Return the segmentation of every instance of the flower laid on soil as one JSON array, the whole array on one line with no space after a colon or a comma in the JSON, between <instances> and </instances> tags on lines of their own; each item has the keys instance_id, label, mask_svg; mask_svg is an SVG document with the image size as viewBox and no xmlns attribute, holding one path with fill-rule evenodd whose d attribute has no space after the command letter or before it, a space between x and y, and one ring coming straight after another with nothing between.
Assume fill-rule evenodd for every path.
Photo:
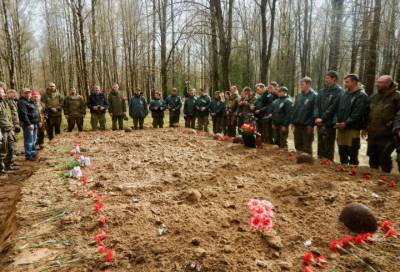
<instances>
[{"instance_id":1,"label":"flower laid on soil","mask_svg":"<svg viewBox=\"0 0 400 272\"><path fill-rule=\"evenodd\" d=\"M250 220L250 226L253 231L256 231L267 232L272 229L273 225L273 219L274 215L273 210L273 206L271 202L270 201L254 199L250 199L248 203L249 209L252 215L251 219Z\"/></svg>"}]
</instances>

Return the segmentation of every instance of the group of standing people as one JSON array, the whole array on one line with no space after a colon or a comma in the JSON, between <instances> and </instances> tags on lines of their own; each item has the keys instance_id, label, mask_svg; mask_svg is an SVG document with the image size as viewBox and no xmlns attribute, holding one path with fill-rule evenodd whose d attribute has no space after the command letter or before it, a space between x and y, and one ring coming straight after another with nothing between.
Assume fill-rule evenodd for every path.
<instances>
[{"instance_id":1,"label":"group of standing people","mask_svg":"<svg viewBox=\"0 0 400 272\"><path fill-rule=\"evenodd\" d=\"M0 174L4 174L6 170L13 170L17 168L14 159L16 136L22 129L24 135L25 159L34 161L37 148L43 148L45 131L50 141L61 132L62 113L64 113L70 133L76 127L82 132L87 107L92 115L90 121L93 130L106 130L106 112L112 117L112 130L123 129L128 112L133 121L133 129L143 129L146 116L151 112L153 128L162 128L164 124L164 112L169 111L169 127L178 126L182 107L186 128L208 131L210 116L214 133L221 133L233 137L241 133L241 126L246 123L253 125L264 143L277 145L282 148L287 148L287 141L290 127L292 127L296 151L313 154L314 135L316 130L318 143L318 157L333 160L337 143L341 164L359 165L358 159L361 137L368 140L369 166L389 173L393 166L391 156L394 150L399 146L400 132L400 93L395 82L387 75L380 76L376 82L377 92L368 98L357 74L350 74L344 77L343 88L338 84L338 74L334 71L328 71L325 75L323 88L317 92L312 89L312 79L306 76L299 81L300 91L293 102L285 86L279 86L277 82L270 82L267 86L262 83L256 84L254 94L251 88L246 87L239 93L236 86L231 86L228 92L214 92L212 99L203 88L197 92L193 89L189 89L184 99L179 96L177 89L173 88L169 96L164 101L160 92L155 91L149 104L139 89L135 89L129 101L121 94L118 83L112 84L112 89L107 96L98 86L94 86L86 102L73 87L65 98L59 93L54 83L48 83L45 93L33 92L28 88L22 89L18 100L16 90L8 90L6 84L0 82L0 125L1 135Z\"/></svg>"}]
</instances>

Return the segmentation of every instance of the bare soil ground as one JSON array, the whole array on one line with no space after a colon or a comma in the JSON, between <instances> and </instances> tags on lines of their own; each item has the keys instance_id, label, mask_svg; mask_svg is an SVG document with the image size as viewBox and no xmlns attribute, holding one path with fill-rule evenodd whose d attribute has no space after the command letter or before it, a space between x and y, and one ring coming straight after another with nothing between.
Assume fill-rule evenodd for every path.
<instances>
[{"instance_id":1,"label":"bare soil ground","mask_svg":"<svg viewBox=\"0 0 400 272\"><path fill-rule=\"evenodd\" d=\"M262 149L249 149L237 144L216 141L211 138L182 133L179 129L148 130L134 132L86 132L80 136L73 134L55 139L42 154L42 168L24 182L21 200L17 206L18 231L8 241L13 245L0 260L1 271L127 271L298 271L302 270L301 257L307 250L304 246L305 240L311 240L314 248L347 268L334 271L367 271L349 257L329 253L328 247L331 240L342 238L344 234L351 234L338 220L341 209L348 203L361 202L371 208L380 222L386 219L400 222L400 187L390 187L377 181L378 173L362 167L354 178L347 173L339 173L336 166L321 166L318 161L313 165L299 165L287 154L278 155L275 147L267 146ZM80 185L80 181L64 177L66 161L70 160L69 151L74 142L80 142L84 155L91 158L92 166L82 171L92 179L87 190L97 191L103 199L104 211L108 221L104 228L107 233L105 245L115 251L114 260L110 265L104 265L104 258L100 257L93 238L99 232L98 215L94 214L93 202L90 198L74 196L78 189L86 196L86 192ZM249 214L247 203L250 198L269 199L275 206L274 230L268 238L249 229ZM395 241L391 244L379 244L371 246L365 253L370 263L379 271L400 271L400 243ZM374 177L367 181L363 179L361 173L368 171Z\"/></svg>"}]
</instances>

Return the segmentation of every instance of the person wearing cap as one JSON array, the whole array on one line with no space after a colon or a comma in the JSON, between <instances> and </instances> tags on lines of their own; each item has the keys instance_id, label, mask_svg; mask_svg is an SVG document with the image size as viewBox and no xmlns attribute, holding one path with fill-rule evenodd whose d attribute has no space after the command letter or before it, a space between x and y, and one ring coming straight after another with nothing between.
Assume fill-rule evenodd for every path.
<instances>
[{"instance_id":1,"label":"person wearing cap","mask_svg":"<svg viewBox=\"0 0 400 272\"><path fill-rule=\"evenodd\" d=\"M195 129L196 113L196 108L195 106L197 98L195 95L195 89L189 89L185 98L184 102L184 106L183 110L185 123L185 128L190 128Z\"/></svg>"},{"instance_id":2,"label":"person wearing cap","mask_svg":"<svg viewBox=\"0 0 400 272\"><path fill-rule=\"evenodd\" d=\"M392 157L391 156L395 148L399 146L400 132L400 93L398 90L398 86L389 75L381 75L376 81L377 93L373 94L369 99L367 115L367 129L362 132L362 136L368 140L367 154L369 157L369 164L371 168L382 170L384 172L390 173L393 167Z\"/></svg>"},{"instance_id":3,"label":"person wearing cap","mask_svg":"<svg viewBox=\"0 0 400 272\"><path fill-rule=\"evenodd\" d=\"M105 130L106 128L106 119L105 114L107 110L109 105L108 101L106 97L102 91L99 86L95 85L96 86L93 86L92 90L87 102L87 105L90 110L91 116L91 122L92 130L95 131L100 127L100 130Z\"/></svg>"},{"instance_id":4,"label":"person wearing cap","mask_svg":"<svg viewBox=\"0 0 400 272\"><path fill-rule=\"evenodd\" d=\"M278 89L277 97L272 104L271 112L272 126L273 126L275 143L277 145L281 148L287 148L288 131L291 118L292 110L292 101L288 94L288 89L283 86Z\"/></svg>"},{"instance_id":5,"label":"person wearing cap","mask_svg":"<svg viewBox=\"0 0 400 272\"><path fill-rule=\"evenodd\" d=\"M86 108L84 100L82 96L78 94L76 90L73 86L69 91L69 95L65 98L64 105L64 114L67 120L68 124L67 132L71 132L74 128L76 123L79 132L83 131L83 127L84 117L86 113Z\"/></svg>"},{"instance_id":6,"label":"person wearing cap","mask_svg":"<svg viewBox=\"0 0 400 272\"><path fill-rule=\"evenodd\" d=\"M164 112L166 108L165 102L164 101L161 97L161 93L159 91L155 91L154 94L154 99L150 101L149 108L152 114L153 121L152 126L153 124L153 128L163 128L164 120Z\"/></svg>"},{"instance_id":7,"label":"person wearing cap","mask_svg":"<svg viewBox=\"0 0 400 272\"><path fill-rule=\"evenodd\" d=\"M131 98L129 104L129 114L133 120L133 129L137 130L138 129L143 129L144 127L144 120L148 113L147 102L145 98L141 93L141 90L137 88L137 89L134 90L134 94Z\"/></svg>"},{"instance_id":8,"label":"person wearing cap","mask_svg":"<svg viewBox=\"0 0 400 272\"><path fill-rule=\"evenodd\" d=\"M109 107L108 110L110 115L112 119L112 130L117 130L117 127L119 130L123 130L123 122L126 115L126 102L119 89L119 84L115 82L115 83L112 84L112 89L108 96Z\"/></svg>"},{"instance_id":9,"label":"person wearing cap","mask_svg":"<svg viewBox=\"0 0 400 272\"><path fill-rule=\"evenodd\" d=\"M47 118L48 118L45 111L45 107L43 103L41 101L41 96L40 92L36 91L32 91L31 99L33 103L34 103L38 113L39 117L39 121L37 129L37 137L35 145L40 150L44 148L45 130L45 126Z\"/></svg>"},{"instance_id":10,"label":"person wearing cap","mask_svg":"<svg viewBox=\"0 0 400 272\"><path fill-rule=\"evenodd\" d=\"M50 141L54 138L54 134L56 135L60 134L61 130L62 112L63 107L64 103L64 100L62 96L59 91L58 91L54 82L50 82L47 86L46 91L41 97L41 101L44 105L47 116L46 123L47 135Z\"/></svg>"},{"instance_id":11,"label":"person wearing cap","mask_svg":"<svg viewBox=\"0 0 400 272\"><path fill-rule=\"evenodd\" d=\"M313 154L312 148L312 144L314 139L314 120L313 115L315 102L317 97L317 93L311 88L312 80L310 77L305 77L300 80L299 84L301 91L296 97L293 109L291 123L294 127L294 142L296 151L300 152L299 151L307 153L311 155Z\"/></svg>"},{"instance_id":12,"label":"person wearing cap","mask_svg":"<svg viewBox=\"0 0 400 272\"><path fill-rule=\"evenodd\" d=\"M337 141L340 159L340 163L346 165L348 164L353 165L359 165L358 154L360 147L360 131L365 128L365 116L368 103L368 97L359 81L357 74L349 74L344 79L344 86L346 91L340 96L338 108L334 119L335 127L337 130Z\"/></svg>"},{"instance_id":13,"label":"person wearing cap","mask_svg":"<svg viewBox=\"0 0 400 272\"><path fill-rule=\"evenodd\" d=\"M197 99L195 104L196 108L197 124L197 130L202 131L208 132L209 116L210 109L211 99L202 87L199 90L199 95Z\"/></svg>"},{"instance_id":14,"label":"person wearing cap","mask_svg":"<svg viewBox=\"0 0 400 272\"><path fill-rule=\"evenodd\" d=\"M166 98L165 101L167 108L169 111L169 126L172 127L176 126L179 124L180 112L182 104L181 99L177 94L177 89L173 88L171 92L171 95Z\"/></svg>"},{"instance_id":15,"label":"person wearing cap","mask_svg":"<svg viewBox=\"0 0 400 272\"><path fill-rule=\"evenodd\" d=\"M221 99L221 93L218 91L216 91L212 100L210 104L210 114L212 119L213 129L213 133L222 133L223 131L223 127L224 117L226 109L225 104Z\"/></svg>"},{"instance_id":16,"label":"person wearing cap","mask_svg":"<svg viewBox=\"0 0 400 272\"><path fill-rule=\"evenodd\" d=\"M328 71L324 78L324 86L318 93L314 109L314 119L317 126L318 140L318 158L324 158L333 161L334 157L336 136L336 132L334 120L333 120L338 109L339 100L344 91L337 83L338 79L338 75L336 71Z\"/></svg>"},{"instance_id":17,"label":"person wearing cap","mask_svg":"<svg viewBox=\"0 0 400 272\"><path fill-rule=\"evenodd\" d=\"M39 116L36 108L34 104L31 100L31 90L28 88L23 88L21 92L21 96L18 102L18 112L19 118L23 132L24 138L24 148L25 152L24 152L26 160L30 160L31 161L35 160L36 155L36 151L35 146L37 134L37 128L39 121Z\"/></svg>"}]
</instances>

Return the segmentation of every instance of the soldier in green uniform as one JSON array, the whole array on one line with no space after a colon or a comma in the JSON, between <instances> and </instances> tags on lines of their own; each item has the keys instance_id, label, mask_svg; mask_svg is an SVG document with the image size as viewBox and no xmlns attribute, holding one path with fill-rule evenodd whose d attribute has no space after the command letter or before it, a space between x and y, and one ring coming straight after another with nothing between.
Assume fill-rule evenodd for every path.
<instances>
[{"instance_id":1,"label":"soldier in green uniform","mask_svg":"<svg viewBox=\"0 0 400 272\"><path fill-rule=\"evenodd\" d=\"M177 89L173 88L170 96L167 97L165 101L167 107L169 111L169 126L172 127L179 125L180 111L182 104L180 97L177 94Z\"/></svg>"},{"instance_id":2,"label":"soldier in green uniform","mask_svg":"<svg viewBox=\"0 0 400 272\"><path fill-rule=\"evenodd\" d=\"M228 135L228 116L226 108L226 106L229 100L230 96L230 92L229 91L225 91L227 92L224 92L223 100L225 104L225 110L223 118L223 133L224 135Z\"/></svg>"},{"instance_id":3,"label":"soldier in green uniform","mask_svg":"<svg viewBox=\"0 0 400 272\"><path fill-rule=\"evenodd\" d=\"M223 125L224 117L226 109L225 104L221 99L221 95L219 91L216 91L210 105L210 114L212 118L213 127L213 131L215 134L218 133L222 133L223 131Z\"/></svg>"},{"instance_id":4,"label":"soldier in green uniform","mask_svg":"<svg viewBox=\"0 0 400 272\"><path fill-rule=\"evenodd\" d=\"M90 110L91 116L91 123L92 129L93 131L97 130L98 126L99 124L100 126L100 130L105 130L106 128L106 119L105 114L109 106L108 101L106 97L102 91L99 86L93 86L93 88L87 102L87 105Z\"/></svg>"},{"instance_id":5,"label":"soldier in green uniform","mask_svg":"<svg viewBox=\"0 0 400 272\"><path fill-rule=\"evenodd\" d=\"M294 139L295 149L298 151L305 152L311 155L313 154L312 148L312 144L314 139L314 110L315 102L317 97L317 93L311 88L312 79L308 77L304 77L299 81L301 92L297 96L294 104L291 122L294 126Z\"/></svg>"},{"instance_id":6,"label":"soldier in green uniform","mask_svg":"<svg viewBox=\"0 0 400 272\"><path fill-rule=\"evenodd\" d=\"M359 83L359 79L357 75L353 74L349 74L344 79L344 86L347 91L340 96L338 109L334 120L337 131L337 140L341 165L342 164L359 165L358 154L360 147L360 130L365 128L365 116L368 105L368 97Z\"/></svg>"},{"instance_id":7,"label":"soldier in green uniform","mask_svg":"<svg viewBox=\"0 0 400 272\"><path fill-rule=\"evenodd\" d=\"M282 148L287 148L288 130L291 118L292 110L292 101L288 94L288 89L283 86L279 88L278 94L278 98L273 102L272 107L271 116L273 125L274 133L275 144Z\"/></svg>"},{"instance_id":8,"label":"soldier in green uniform","mask_svg":"<svg viewBox=\"0 0 400 272\"><path fill-rule=\"evenodd\" d=\"M260 83L256 85L256 98L253 105L251 106L254 116L256 119L257 129L260 134L261 134L261 138L264 143L267 143L267 113L268 105L272 103L272 99L270 94L266 89L265 85L261 83Z\"/></svg>"},{"instance_id":9,"label":"soldier in green uniform","mask_svg":"<svg viewBox=\"0 0 400 272\"><path fill-rule=\"evenodd\" d=\"M76 123L79 132L83 131L83 127L84 117L86 113L86 109L84 100L82 96L78 94L76 90L73 86L69 91L69 96L66 97L64 101L64 114L67 120L68 124L68 132L71 132L74 128Z\"/></svg>"},{"instance_id":10,"label":"soldier in green uniform","mask_svg":"<svg viewBox=\"0 0 400 272\"><path fill-rule=\"evenodd\" d=\"M240 95L240 99L238 105L237 111L238 123L238 127L241 128L241 126L245 123L249 123L252 115L252 111L254 110L254 105L253 105L255 100L250 87L245 87L242 91Z\"/></svg>"},{"instance_id":11,"label":"soldier in green uniform","mask_svg":"<svg viewBox=\"0 0 400 272\"><path fill-rule=\"evenodd\" d=\"M18 104L17 93L14 89L8 89L7 91L7 86L6 84L1 82L0 86L4 86L4 90L6 90L7 96L6 95L6 100L8 112L11 117L11 121L14 127L13 139L14 140L9 143L10 147L10 153L12 149L13 153L14 151L14 156L17 153L17 149L16 145L17 143L17 139L16 135L21 132L21 128L19 122L18 111L18 109L17 102ZM17 167L17 165L13 155L12 158L11 166L16 167Z\"/></svg>"},{"instance_id":12,"label":"soldier in green uniform","mask_svg":"<svg viewBox=\"0 0 400 272\"><path fill-rule=\"evenodd\" d=\"M47 117L45 110L44 112L45 107L43 103L41 101L41 96L40 92L36 91L32 92L31 100L34 104L36 108L38 116L37 132L37 136L35 146L36 148L38 145L38 149L40 150L44 148L45 130L46 123Z\"/></svg>"},{"instance_id":13,"label":"soldier in green uniform","mask_svg":"<svg viewBox=\"0 0 400 272\"><path fill-rule=\"evenodd\" d=\"M144 118L147 116L148 112L146 99L141 94L141 93L140 89L135 89L134 94L131 98L129 105L129 113L130 115L133 119L133 127L135 130L144 128Z\"/></svg>"},{"instance_id":14,"label":"soldier in green uniform","mask_svg":"<svg viewBox=\"0 0 400 272\"><path fill-rule=\"evenodd\" d=\"M43 103L48 116L46 126L48 139L51 140L54 138L54 134L60 134L61 130L60 129L62 117L62 111L64 103L62 96L56 88L56 83L50 82L47 87L46 92L42 95L41 100Z\"/></svg>"},{"instance_id":15,"label":"soldier in green uniform","mask_svg":"<svg viewBox=\"0 0 400 272\"><path fill-rule=\"evenodd\" d=\"M165 103L163 99L161 99L161 94L159 91L155 91L154 94L154 98L150 103L149 108L152 114L153 121L152 126L153 124L153 128L163 128L164 120L164 112L166 108L166 107Z\"/></svg>"},{"instance_id":16,"label":"soldier in green uniform","mask_svg":"<svg viewBox=\"0 0 400 272\"><path fill-rule=\"evenodd\" d=\"M386 74L377 79L376 84L378 92L369 98L367 130L362 132L362 136L368 140L368 147L367 154L369 157L369 164L371 168L380 169L385 172L390 173L393 166L391 156L396 146L395 137L400 138L400 115L397 113L400 112L400 93L397 84L393 82L392 78Z\"/></svg>"},{"instance_id":17,"label":"soldier in green uniform","mask_svg":"<svg viewBox=\"0 0 400 272\"><path fill-rule=\"evenodd\" d=\"M112 85L112 89L108 96L109 107L108 110L110 115L112 119L112 130L117 130L117 123L118 125L118 129L121 130L123 129L123 121L126 115L126 103L124 98L120 92L118 83L113 83Z\"/></svg>"},{"instance_id":18,"label":"soldier in green uniform","mask_svg":"<svg viewBox=\"0 0 400 272\"><path fill-rule=\"evenodd\" d=\"M236 86L231 86L230 89L230 95L228 99L226 101L226 112L227 118L226 116L227 126L227 132L228 136L233 137L237 136L236 135L237 125L237 116L236 116L239 100L240 99L237 88Z\"/></svg>"},{"instance_id":19,"label":"soldier in green uniform","mask_svg":"<svg viewBox=\"0 0 400 272\"><path fill-rule=\"evenodd\" d=\"M207 94L203 88L199 88L199 95L197 99L195 104L196 108L197 124L197 130L202 131L208 132L209 116L210 109L211 99Z\"/></svg>"},{"instance_id":20,"label":"soldier in green uniform","mask_svg":"<svg viewBox=\"0 0 400 272\"><path fill-rule=\"evenodd\" d=\"M319 91L316 102L315 101L314 113L315 123L318 127L317 131L318 133L318 158L324 158L333 161L334 157L336 134L336 129L334 128L334 124L333 119L337 111L340 96L343 94L343 89L337 84L338 76L337 71L330 71L326 73L324 80L325 87Z\"/></svg>"},{"instance_id":21,"label":"soldier in green uniform","mask_svg":"<svg viewBox=\"0 0 400 272\"><path fill-rule=\"evenodd\" d=\"M190 128L195 129L196 113L196 103L197 97L193 94L195 94L195 90L191 88L188 92L184 102L184 110L183 108L185 123L185 128Z\"/></svg>"}]
</instances>

